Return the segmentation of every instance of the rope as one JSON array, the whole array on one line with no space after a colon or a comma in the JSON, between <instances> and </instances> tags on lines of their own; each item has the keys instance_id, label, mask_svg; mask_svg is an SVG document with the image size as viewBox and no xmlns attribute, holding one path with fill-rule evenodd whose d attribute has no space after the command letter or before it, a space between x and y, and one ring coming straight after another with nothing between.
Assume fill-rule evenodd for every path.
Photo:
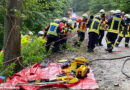
<instances>
[{"instance_id":1,"label":"rope","mask_svg":"<svg viewBox=\"0 0 130 90\"><path fill-rule=\"evenodd\" d=\"M55 43L58 42L62 40L67 39L77 34L77 32L75 32L75 33L65 37L61 39L59 39L53 43ZM41 47L36 50L38 50L44 47L51 45L51 42L50 44L44 45Z\"/></svg>"},{"instance_id":2,"label":"rope","mask_svg":"<svg viewBox=\"0 0 130 90\"><path fill-rule=\"evenodd\" d=\"M22 57L23 56L19 56L19 57L14 58L10 60L9 60L2 63L5 64L9 62L11 62Z\"/></svg>"},{"instance_id":3,"label":"rope","mask_svg":"<svg viewBox=\"0 0 130 90\"><path fill-rule=\"evenodd\" d=\"M71 35L65 37L54 42L54 43L58 42L64 39L66 39L71 37L77 34L77 32ZM21 58L22 56L17 57L8 61L3 62L3 64L9 63L9 62L16 60L17 58ZM42 47L48 46L52 44L45 45L39 48L37 50L41 49ZM21 65L22 65L22 64ZM23 66L22 67L23 67Z\"/></svg>"}]
</instances>

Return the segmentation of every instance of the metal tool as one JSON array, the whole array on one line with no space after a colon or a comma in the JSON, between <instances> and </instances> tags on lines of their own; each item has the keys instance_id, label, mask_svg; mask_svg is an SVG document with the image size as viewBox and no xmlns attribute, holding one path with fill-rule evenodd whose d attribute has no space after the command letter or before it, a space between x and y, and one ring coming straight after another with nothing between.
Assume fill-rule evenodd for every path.
<instances>
[{"instance_id":1,"label":"metal tool","mask_svg":"<svg viewBox=\"0 0 130 90\"><path fill-rule=\"evenodd\" d=\"M16 84L16 87L17 85L24 85L24 86L28 86L29 85L29 86L48 86L48 85L52 85L52 84L60 84L60 83L74 84L74 83L77 83L79 81L78 78L76 78L72 76L57 77L56 79L52 79L53 80L45 81L45 82L38 82L43 80L35 80L36 81L32 80L32 81L28 81L28 83L18 83ZM44 80L45 80L45 79ZM33 81L34 81L34 82Z\"/></svg>"}]
</instances>

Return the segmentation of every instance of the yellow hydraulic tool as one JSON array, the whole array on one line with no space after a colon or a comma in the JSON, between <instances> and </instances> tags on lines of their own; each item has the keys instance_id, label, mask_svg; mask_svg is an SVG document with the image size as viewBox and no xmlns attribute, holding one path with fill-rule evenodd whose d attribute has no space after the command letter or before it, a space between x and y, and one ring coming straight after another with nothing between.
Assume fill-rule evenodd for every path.
<instances>
[{"instance_id":1,"label":"yellow hydraulic tool","mask_svg":"<svg viewBox=\"0 0 130 90\"><path fill-rule=\"evenodd\" d=\"M73 71L77 72L76 73L76 75L75 76L79 78L83 78L87 76L87 72L88 74L89 72L88 64L86 58L82 57L76 57L78 58L74 58L70 65L70 67L66 69L63 69L62 72L68 75Z\"/></svg>"},{"instance_id":2,"label":"yellow hydraulic tool","mask_svg":"<svg viewBox=\"0 0 130 90\"><path fill-rule=\"evenodd\" d=\"M88 66L82 65L76 70L76 77L78 78L82 78L87 77L87 75L89 72Z\"/></svg>"},{"instance_id":3,"label":"yellow hydraulic tool","mask_svg":"<svg viewBox=\"0 0 130 90\"><path fill-rule=\"evenodd\" d=\"M72 84L77 83L79 81L78 78L71 76L65 76L63 77L57 77L56 80L60 80L66 82L64 83Z\"/></svg>"}]
</instances>

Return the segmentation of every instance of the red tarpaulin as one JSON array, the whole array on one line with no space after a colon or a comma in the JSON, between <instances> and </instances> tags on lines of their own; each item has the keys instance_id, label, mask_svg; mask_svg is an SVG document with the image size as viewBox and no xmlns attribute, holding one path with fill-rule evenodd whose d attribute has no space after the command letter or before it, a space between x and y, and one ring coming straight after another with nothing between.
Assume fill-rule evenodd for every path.
<instances>
[{"instance_id":1,"label":"red tarpaulin","mask_svg":"<svg viewBox=\"0 0 130 90\"><path fill-rule=\"evenodd\" d=\"M2 90L3 87L6 88L4 87L9 88L9 87L12 88L10 87L14 88L16 83L25 83L29 80L34 80L45 79L49 79L56 78L57 75L61 74L61 64L59 63L50 63L48 67L44 68L41 68L39 63L37 64L36 64L30 68L27 68L15 74L11 77L7 78L7 80L5 84L4 82L1 86L0 84L0 90ZM51 86L60 87L66 87L72 89L97 89L98 87L98 86L94 77L94 75L91 69L90 68L90 73L88 73L88 77L86 77L86 78L79 81L78 83L74 84L57 84ZM24 86L20 85L22 86L15 86L18 87L21 89L30 90L37 90L41 88L43 88L43 85L42 87L30 86ZM11 89L7 89L5 90L9 90Z\"/></svg>"}]
</instances>

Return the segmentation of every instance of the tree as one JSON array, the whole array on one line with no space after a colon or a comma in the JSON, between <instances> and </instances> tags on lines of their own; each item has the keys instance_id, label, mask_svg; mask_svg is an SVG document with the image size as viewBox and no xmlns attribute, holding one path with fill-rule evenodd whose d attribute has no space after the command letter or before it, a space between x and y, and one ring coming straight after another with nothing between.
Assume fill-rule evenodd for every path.
<instances>
[{"instance_id":1,"label":"tree","mask_svg":"<svg viewBox=\"0 0 130 90\"><path fill-rule=\"evenodd\" d=\"M78 11L82 11L87 12L85 11L90 11L95 14L99 12L100 9L105 9L106 11L113 10L113 9L116 10L117 9L121 9L121 10L126 12L129 13L130 11L130 7L129 3L130 5L130 0L71 0L73 1L73 5L71 6L75 9L74 10Z\"/></svg>"},{"instance_id":2,"label":"tree","mask_svg":"<svg viewBox=\"0 0 130 90\"><path fill-rule=\"evenodd\" d=\"M21 27L21 20L20 16L22 8L22 0L8 0L7 15L5 17L5 25L4 40L4 62L7 62L8 62L8 63L4 63L4 67L6 68L8 64L9 65L15 61L13 61L9 62L8 61L12 60L13 59L21 56L21 49L20 51L21 46L20 41L21 43L21 33L20 35ZM18 58L20 59L15 62L16 64L16 71L15 69L16 73L20 68L21 70L21 67L19 63L19 60L21 63L22 58Z\"/></svg>"}]
</instances>

